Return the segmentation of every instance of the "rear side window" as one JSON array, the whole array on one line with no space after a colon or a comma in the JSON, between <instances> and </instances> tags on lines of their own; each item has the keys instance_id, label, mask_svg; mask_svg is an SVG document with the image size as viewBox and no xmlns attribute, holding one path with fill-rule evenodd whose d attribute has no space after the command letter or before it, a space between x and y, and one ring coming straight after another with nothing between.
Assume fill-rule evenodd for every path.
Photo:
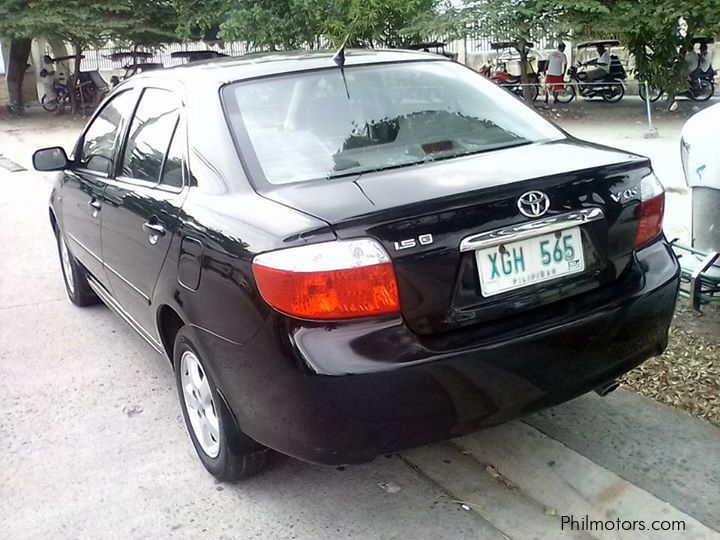
<instances>
[{"instance_id":1,"label":"rear side window","mask_svg":"<svg viewBox=\"0 0 720 540\"><path fill-rule=\"evenodd\" d=\"M134 179L155 183L159 182L162 169L179 118L179 108L172 92L160 89L149 88L144 91L132 120L122 164L122 176Z\"/></svg>"},{"instance_id":2,"label":"rear side window","mask_svg":"<svg viewBox=\"0 0 720 540\"><path fill-rule=\"evenodd\" d=\"M179 188L183 187L183 168L182 164L183 146L185 139L185 133L181 128L180 123L178 123L161 173L160 184L168 187Z\"/></svg>"},{"instance_id":3,"label":"rear side window","mask_svg":"<svg viewBox=\"0 0 720 540\"><path fill-rule=\"evenodd\" d=\"M87 130L83 138L83 143L78 162L80 168L103 174L110 174L113 168L113 158L116 141L122 119L129 117L136 102L136 94L130 91L126 91L113 98L93 121Z\"/></svg>"}]
</instances>

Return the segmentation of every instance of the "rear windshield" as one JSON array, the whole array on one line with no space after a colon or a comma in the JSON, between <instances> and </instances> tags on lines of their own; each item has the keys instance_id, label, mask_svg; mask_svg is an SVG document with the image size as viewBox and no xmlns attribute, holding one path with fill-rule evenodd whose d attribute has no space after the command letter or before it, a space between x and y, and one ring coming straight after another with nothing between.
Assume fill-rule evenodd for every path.
<instances>
[{"instance_id":1,"label":"rear windshield","mask_svg":"<svg viewBox=\"0 0 720 540\"><path fill-rule=\"evenodd\" d=\"M534 112L520 104L516 98L474 72L455 63L442 61L415 62L326 69L231 84L224 89L223 97L231 126L248 165L261 171L266 181L272 184L285 184L320 179L330 179L446 159L526 144L564 138L561 132Z\"/></svg>"}]
</instances>

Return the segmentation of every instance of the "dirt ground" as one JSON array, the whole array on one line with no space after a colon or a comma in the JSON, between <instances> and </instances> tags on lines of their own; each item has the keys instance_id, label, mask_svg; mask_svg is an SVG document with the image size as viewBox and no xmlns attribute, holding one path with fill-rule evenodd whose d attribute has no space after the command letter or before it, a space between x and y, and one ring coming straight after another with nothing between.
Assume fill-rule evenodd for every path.
<instances>
[{"instance_id":1,"label":"dirt ground","mask_svg":"<svg viewBox=\"0 0 720 540\"><path fill-rule=\"evenodd\" d=\"M686 411L695 416L703 418L720 427L720 308L716 306L704 306L702 313L695 312L686 300L680 299L671 330L668 348L661 357L651 359L626 375L622 381L625 386L658 401Z\"/></svg>"}]
</instances>

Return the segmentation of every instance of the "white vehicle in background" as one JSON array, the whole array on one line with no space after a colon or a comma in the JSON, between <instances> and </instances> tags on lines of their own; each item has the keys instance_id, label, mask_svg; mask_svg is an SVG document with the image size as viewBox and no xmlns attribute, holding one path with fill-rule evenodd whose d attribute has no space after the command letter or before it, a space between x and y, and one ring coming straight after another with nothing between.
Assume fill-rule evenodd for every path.
<instances>
[{"instance_id":1,"label":"white vehicle in background","mask_svg":"<svg viewBox=\"0 0 720 540\"><path fill-rule=\"evenodd\" d=\"M720 103L693 115L686 123L683 129L681 139L681 155L686 181L691 192L692 204L691 229L691 247L673 243L683 268L683 284L681 292L690 297L695 308L699 310L701 303L720 302Z\"/></svg>"}]
</instances>

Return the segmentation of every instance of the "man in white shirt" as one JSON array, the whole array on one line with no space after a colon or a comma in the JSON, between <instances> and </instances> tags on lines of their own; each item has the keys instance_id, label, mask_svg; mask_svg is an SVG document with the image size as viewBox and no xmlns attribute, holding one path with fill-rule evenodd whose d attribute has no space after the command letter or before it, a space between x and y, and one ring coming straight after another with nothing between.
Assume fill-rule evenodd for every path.
<instances>
[{"instance_id":1,"label":"man in white shirt","mask_svg":"<svg viewBox=\"0 0 720 540\"><path fill-rule=\"evenodd\" d=\"M549 54L545 80L546 84L546 94L545 101L547 102L550 91L553 95L553 101L557 103L557 95L564 90L564 76L567 64L567 58L564 52L566 47L564 43L560 42L557 49Z\"/></svg>"},{"instance_id":2,"label":"man in white shirt","mask_svg":"<svg viewBox=\"0 0 720 540\"><path fill-rule=\"evenodd\" d=\"M701 43L700 50L700 54L698 60L698 69L701 76L707 76L711 74L712 67L711 62L711 55L708 51L707 43Z\"/></svg>"},{"instance_id":3,"label":"man in white shirt","mask_svg":"<svg viewBox=\"0 0 720 540\"><path fill-rule=\"evenodd\" d=\"M586 63L587 66L594 66L586 71L586 79L589 81L595 81L603 79L609 74L611 59L610 52L603 44L599 44L596 50L599 57Z\"/></svg>"}]
</instances>

